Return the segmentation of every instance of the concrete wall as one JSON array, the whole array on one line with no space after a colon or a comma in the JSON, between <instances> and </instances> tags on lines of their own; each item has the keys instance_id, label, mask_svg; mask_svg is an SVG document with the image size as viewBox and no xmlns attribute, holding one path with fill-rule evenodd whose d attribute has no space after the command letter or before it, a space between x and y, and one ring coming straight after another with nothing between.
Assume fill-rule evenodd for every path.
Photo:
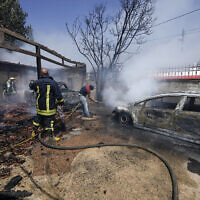
<instances>
[{"instance_id":1,"label":"concrete wall","mask_svg":"<svg viewBox=\"0 0 200 200\"><path fill-rule=\"evenodd\" d=\"M191 80L187 79L189 80L167 80L159 81L160 90L158 91L163 92L168 92L185 91L191 91L200 92L200 80Z\"/></svg>"},{"instance_id":2,"label":"concrete wall","mask_svg":"<svg viewBox=\"0 0 200 200\"><path fill-rule=\"evenodd\" d=\"M0 61L0 100L2 100L3 83L7 81L9 77L14 77L16 78L17 88L20 95L21 93L21 99L23 100L24 89L25 90L29 90L29 80L32 78L37 79L37 76L36 67L32 66L28 66L14 63L4 62ZM85 84L86 78L86 68L77 69L77 68L72 69L64 68L61 68L57 69L49 69L49 73L56 81L60 81L64 82L68 85L69 89L76 90L80 90L81 86Z\"/></svg>"}]
</instances>

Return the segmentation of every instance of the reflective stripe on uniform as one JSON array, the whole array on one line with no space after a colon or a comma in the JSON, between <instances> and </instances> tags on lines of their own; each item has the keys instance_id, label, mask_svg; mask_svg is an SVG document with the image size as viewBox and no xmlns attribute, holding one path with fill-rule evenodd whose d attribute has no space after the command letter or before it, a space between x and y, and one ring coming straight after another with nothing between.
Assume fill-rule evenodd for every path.
<instances>
[{"instance_id":1,"label":"reflective stripe on uniform","mask_svg":"<svg viewBox=\"0 0 200 200\"><path fill-rule=\"evenodd\" d=\"M53 132L52 128L45 128L45 130L52 130Z\"/></svg>"},{"instance_id":2,"label":"reflective stripe on uniform","mask_svg":"<svg viewBox=\"0 0 200 200\"><path fill-rule=\"evenodd\" d=\"M44 110L40 110L38 107L37 112L37 113L41 115L48 116L56 114L56 109L48 110L50 111Z\"/></svg>"},{"instance_id":3,"label":"reflective stripe on uniform","mask_svg":"<svg viewBox=\"0 0 200 200\"><path fill-rule=\"evenodd\" d=\"M48 127L49 128L45 128L45 130L52 130L50 131L54 132L54 121L52 120L50 124L50 128Z\"/></svg>"},{"instance_id":4,"label":"reflective stripe on uniform","mask_svg":"<svg viewBox=\"0 0 200 200\"><path fill-rule=\"evenodd\" d=\"M39 88L39 86L37 86L37 95L38 95L36 103L37 110L39 110L39 106L38 102L40 95L39 91L40 93Z\"/></svg>"},{"instance_id":5,"label":"reflective stripe on uniform","mask_svg":"<svg viewBox=\"0 0 200 200\"><path fill-rule=\"evenodd\" d=\"M37 86L37 95L38 93L36 108L37 106L37 113L41 115L48 116L56 114L56 108L51 110L50 109L50 103L49 105L50 100L49 96L50 92L50 85L47 85L46 101L46 110L40 110L39 107L39 99L40 95L39 86Z\"/></svg>"},{"instance_id":6,"label":"reflective stripe on uniform","mask_svg":"<svg viewBox=\"0 0 200 200\"><path fill-rule=\"evenodd\" d=\"M52 131L54 131L54 121L52 119L51 124Z\"/></svg>"},{"instance_id":7,"label":"reflective stripe on uniform","mask_svg":"<svg viewBox=\"0 0 200 200\"><path fill-rule=\"evenodd\" d=\"M15 95L16 91L14 88L14 84L12 82L11 86L12 84L12 93L14 93Z\"/></svg>"},{"instance_id":8,"label":"reflective stripe on uniform","mask_svg":"<svg viewBox=\"0 0 200 200\"><path fill-rule=\"evenodd\" d=\"M6 93L9 94L13 94L11 93L16 94L16 91L14 87L14 83L10 81L12 79L9 79L6 83ZM11 88L11 92L10 90Z\"/></svg>"},{"instance_id":9,"label":"reflective stripe on uniform","mask_svg":"<svg viewBox=\"0 0 200 200\"><path fill-rule=\"evenodd\" d=\"M48 113L50 109L49 104L49 99L50 89L50 85L47 85L47 89L46 98L46 110Z\"/></svg>"},{"instance_id":10,"label":"reflective stripe on uniform","mask_svg":"<svg viewBox=\"0 0 200 200\"><path fill-rule=\"evenodd\" d=\"M57 102L61 103L64 102L64 99L62 99Z\"/></svg>"},{"instance_id":11,"label":"reflective stripe on uniform","mask_svg":"<svg viewBox=\"0 0 200 200\"><path fill-rule=\"evenodd\" d=\"M38 126L39 126L39 123L37 123L33 121L33 125Z\"/></svg>"}]
</instances>

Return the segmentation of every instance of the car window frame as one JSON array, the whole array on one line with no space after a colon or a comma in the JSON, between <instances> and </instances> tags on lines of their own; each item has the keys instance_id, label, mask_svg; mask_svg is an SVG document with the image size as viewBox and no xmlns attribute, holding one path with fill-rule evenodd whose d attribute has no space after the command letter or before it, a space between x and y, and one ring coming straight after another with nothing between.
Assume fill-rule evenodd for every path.
<instances>
[{"instance_id":1,"label":"car window frame","mask_svg":"<svg viewBox=\"0 0 200 200\"><path fill-rule=\"evenodd\" d=\"M199 115L200 115L200 112L195 111L183 110L184 107L187 102L187 98L191 98L192 97L196 98L200 98L200 96L194 96L186 95L186 97L183 107L182 105L182 109L179 111L184 112L195 113Z\"/></svg>"},{"instance_id":2,"label":"car window frame","mask_svg":"<svg viewBox=\"0 0 200 200\"><path fill-rule=\"evenodd\" d=\"M161 109L166 110L170 110L175 111L179 110L180 104L183 97L186 97L184 103L184 105L187 98L187 95L181 95L183 96L179 95L181 96L176 95L178 96L174 95L167 95L165 96L161 96L159 97L157 96L153 98L149 99L149 98L140 102L138 103L140 103L144 102L143 106L144 110L146 108L158 109L163 110ZM177 106L173 109L160 108L150 107L146 107L147 102L152 100L161 98L165 98L166 97L176 97L180 98L176 105ZM184 106L183 104L182 108L183 110L183 106Z\"/></svg>"},{"instance_id":3,"label":"car window frame","mask_svg":"<svg viewBox=\"0 0 200 200\"><path fill-rule=\"evenodd\" d=\"M187 100L188 95L187 97L187 95L182 95L184 96L179 96L181 97L179 103L177 103L177 105L175 109L175 112L178 112L179 110L179 112L182 111L183 111L184 106Z\"/></svg>"}]
</instances>

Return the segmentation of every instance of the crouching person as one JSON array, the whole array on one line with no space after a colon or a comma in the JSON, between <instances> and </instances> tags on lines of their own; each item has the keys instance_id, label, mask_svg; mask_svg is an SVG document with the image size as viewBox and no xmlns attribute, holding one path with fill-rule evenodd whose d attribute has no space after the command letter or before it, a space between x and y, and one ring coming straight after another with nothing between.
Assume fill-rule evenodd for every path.
<instances>
[{"instance_id":1,"label":"crouching person","mask_svg":"<svg viewBox=\"0 0 200 200\"><path fill-rule=\"evenodd\" d=\"M56 141L60 140L60 138L54 136L54 126L56 111L56 99L58 103L58 104L62 105L64 104L64 100L61 93L60 88L59 88L57 83L53 80L53 78L49 76L48 71L47 69L42 69L41 71L39 80L33 81L35 80L30 80L30 82L29 87L36 92L36 102L37 116L35 116L33 123L34 127L33 129L32 136L34 136L38 131L39 126L43 127L45 131L49 134L50 138L51 138Z\"/></svg>"},{"instance_id":2,"label":"crouching person","mask_svg":"<svg viewBox=\"0 0 200 200\"><path fill-rule=\"evenodd\" d=\"M83 115L86 117L91 117L88 109L88 106L86 98L88 95L88 98L92 101L96 103L98 103L98 101L94 99L90 96L91 90L94 90L94 86L92 85L86 85L82 87L79 92L80 100L82 105Z\"/></svg>"}]
</instances>

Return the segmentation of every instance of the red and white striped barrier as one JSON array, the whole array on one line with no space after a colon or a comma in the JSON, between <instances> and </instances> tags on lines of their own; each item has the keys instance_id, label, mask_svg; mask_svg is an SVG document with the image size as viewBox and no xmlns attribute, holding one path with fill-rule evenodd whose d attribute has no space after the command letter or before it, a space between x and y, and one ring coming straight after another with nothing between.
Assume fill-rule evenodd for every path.
<instances>
[{"instance_id":1,"label":"red and white striped barrier","mask_svg":"<svg viewBox=\"0 0 200 200\"><path fill-rule=\"evenodd\" d=\"M157 79L200 79L200 66L195 67L193 66L191 67L174 68L168 68L162 69L156 72L153 77Z\"/></svg>"}]
</instances>

